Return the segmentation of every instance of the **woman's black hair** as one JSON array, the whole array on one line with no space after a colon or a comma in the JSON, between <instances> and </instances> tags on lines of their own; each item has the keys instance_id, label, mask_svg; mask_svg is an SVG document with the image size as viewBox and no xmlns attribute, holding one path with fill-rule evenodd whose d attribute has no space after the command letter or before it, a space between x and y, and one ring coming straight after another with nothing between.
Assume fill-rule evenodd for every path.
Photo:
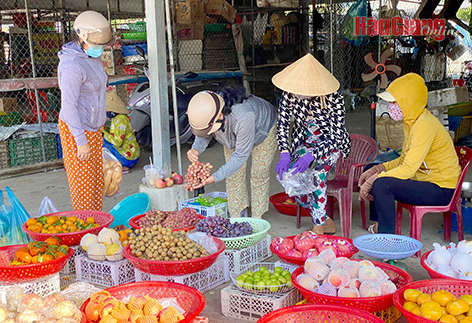
<instances>
[{"instance_id":1,"label":"woman's black hair","mask_svg":"<svg viewBox=\"0 0 472 323\"><path fill-rule=\"evenodd\" d=\"M221 89L218 93L224 100L225 102L225 106L222 111L223 115L228 115L231 113L231 109L234 104L238 104L244 102L248 97L245 88L242 86L237 87L225 86L225 87Z\"/></svg>"}]
</instances>

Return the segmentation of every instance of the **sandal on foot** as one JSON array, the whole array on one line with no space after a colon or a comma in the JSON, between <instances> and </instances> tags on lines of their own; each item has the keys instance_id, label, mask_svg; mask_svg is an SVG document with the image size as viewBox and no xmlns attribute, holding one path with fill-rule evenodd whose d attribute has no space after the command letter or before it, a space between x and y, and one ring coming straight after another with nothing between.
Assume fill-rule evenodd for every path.
<instances>
[{"instance_id":1,"label":"sandal on foot","mask_svg":"<svg viewBox=\"0 0 472 323\"><path fill-rule=\"evenodd\" d=\"M367 231L372 234L377 234L378 232L378 224L376 223L374 224L373 224L369 226Z\"/></svg>"}]
</instances>

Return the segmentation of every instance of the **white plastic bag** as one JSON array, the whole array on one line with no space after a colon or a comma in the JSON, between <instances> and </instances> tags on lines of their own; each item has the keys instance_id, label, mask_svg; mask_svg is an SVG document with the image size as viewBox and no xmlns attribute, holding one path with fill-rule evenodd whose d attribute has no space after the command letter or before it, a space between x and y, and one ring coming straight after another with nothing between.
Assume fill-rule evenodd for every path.
<instances>
[{"instance_id":1,"label":"white plastic bag","mask_svg":"<svg viewBox=\"0 0 472 323\"><path fill-rule=\"evenodd\" d=\"M282 179L281 180L277 174L277 179L284 188L286 193L291 197L296 196L305 195L314 192L316 189L315 177L312 169L308 168L305 172L293 174L295 169L293 168L286 172L283 173Z\"/></svg>"},{"instance_id":2,"label":"white plastic bag","mask_svg":"<svg viewBox=\"0 0 472 323\"><path fill-rule=\"evenodd\" d=\"M107 148L103 148L103 164L104 180L103 195L109 197L115 194L119 191L122 179L122 166L120 162L116 158Z\"/></svg>"},{"instance_id":3,"label":"white plastic bag","mask_svg":"<svg viewBox=\"0 0 472 323\"><path fill-rule=\"evenodd\" d=\"M48 196L45 196L41 203L37 214L36 217L39 217L48 214L52 213L59 212L59 210L56 206Z\"/></svg>"},{"instance_id":4,"label":"white plastic bag","mask_svg":"<svg viewBox=\"0 0 472 323\"><path fill-rule=\"evenodd\" d=\"M193 233L189 233L188 236L191 240L201 245L206 250L208 254L212 254L218 251L218 246L213 238L214 237L203 232L195 232Z\"/></svg>"},{"instance_id":5,"label":"white plastic bag","mask_svg":"<svg viewBox=\"0 0 472 323\"><path fill-rule=\"evenodd\" d=\"M143 168L145 172L145 176L142 180L142 182L150 188L155 188L156 186L156 180L160 178L162 179L165 178L165 171L161 168L155 165L145 165Z\"/></svg>"}]
</instances>

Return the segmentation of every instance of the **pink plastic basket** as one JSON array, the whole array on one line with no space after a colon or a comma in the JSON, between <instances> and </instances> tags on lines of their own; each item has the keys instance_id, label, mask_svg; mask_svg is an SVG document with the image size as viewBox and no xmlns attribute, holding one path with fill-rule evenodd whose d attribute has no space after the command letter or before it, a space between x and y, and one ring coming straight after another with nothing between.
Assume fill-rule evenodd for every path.
<instances>
[{"instance_id":1,"label":"pink plastic basket","mask_svg":"<svg viewBox=\"0 0 472 323\"><path fill-rule=\"evenodd\" d=\"M97 234L104 228L110 226L114 219L112 214L108 213L99 211L89 210L81 210L79 211L68 211L53 213L46 215L46 217L55 216L59 217L66 216L74 216L81 219L85 220L89 217L93 217L96 223L100 224L100 226L89 229L75 232L71 233L59 233L53 234L39 233L28 230L25 222L22 226L22 230L30 236L33 240L38 241L43 241L50 237L60 237L61 244L69 246L79 245L82 237L89 233Z\"/></svg>"},{"instance_id":2,"label":"pink plastic basket","mask_svg":"<svg viewBox=\"0 0 472 323\"><path fill-rule=\"evenodd\" d=\"M10 266L9 263L15 256L16 251L28 245L25 244L23 245L17 245L0 247L0 282L5 283L15 283L35 280L59 272L65 265L74 252L72 248L69 248L69 252L66 256L46 262L24 265L20 265Z\"/></svg>"},{"instance_id":3,"label":"pink plastic basket","mask_svg":"<svg viewBox=\"0 0 472 323\"><path fill-rule=\"evenodd\" d=\"M314 292L303 287L297 283L297 277L304 272L304 267L298 267L292 274L291 278L294 285L302 294L308 302L318 304L325 304L345 306L349 308L357 308L371 313L381 311L390 308L393 304L393 294L379 296L377 297L370 297L348 298L325 295ZM375 261L370 261L376 266L383 270L389 270L398 274L398 280L396 284L397 287L401 287L413 281L411 275L402 269L398 267ZM360 259L352 259L352 261L363 261Z\"/></svg>"},{"instance_id":4,"label":"pink plastic basket","mask_svg":"<svg viewBox=\"0 0 472 323\"><path fill-rule=\"evenodd\" d=\"M138 224L138 220L145 216L145 214L142 214L138 215L129 219L129 224L132 228L137 229L141 229L140 225ZM194 226L187 227L175 229L171 230L173 231L190 231L194 229L195 229L195 224ZM197 216L201 221L201 219L205 219L207 217L197 214Z\"/></svg>"},{"instance_id":5,"label":"pink plastic basket","mask_svg":"<svg viewBox=\"0 0 472 323\"><path fill-rule=\"evenodd\" d=\"M225 249L225 243L221 240L215 237L213 238L217 244L218 248L217 252L204 257L178 261L154 261L143 259L133 256L129 244L123 251L123 255L132 263L134 267L143 272L154 275L171 276L179 276L199 272L213 265L217 258Z\"/></svg>"},{"instance_id":6,"label":"pink plastic basket","mask_svg":"<svg viewBox=\"0 0 472 323\"><path fill-rule=\"evenodd\" d=\"M332 305L327 305L309 304L307 305L299 305L282 308L267 314L257 321L257 323L288 323L311 322L336 323L340 322L361 323L383 323L385 322L373 314L354 308L350 308L342 306Z\"/></svg>"},{"instance_id":7,"label":"pink plastic basket","mask_svg":"<svg viewBox=\"0 0 472 323\"><path fill-rule=\"evenodd\" d=\"M186 311L184 315L186 317L178 323L183 323L192 322L202 311L205 305L205 299L202 293L191 287L179 283L171 282L164 282L153 281L149 282L141 282L125 284L106 289L110 294L120 300L121 300L130 295L136 295L147 296L158 299L167 298L176 298L180 306ZM90 300L88 298L81 307L82 312L85 313L85 309ZM89 323L92 321L86 320Z\"/></svg>"}]
</instances>

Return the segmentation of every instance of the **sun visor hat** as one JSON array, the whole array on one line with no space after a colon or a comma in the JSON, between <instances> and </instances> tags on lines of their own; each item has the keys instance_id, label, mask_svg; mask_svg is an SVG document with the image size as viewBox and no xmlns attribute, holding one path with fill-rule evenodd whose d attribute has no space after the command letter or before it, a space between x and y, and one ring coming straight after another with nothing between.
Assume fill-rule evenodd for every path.
<instances>
[{"instance_id":1,"label":"sun visor hat","mask_svg":"<svg viewBox=\"0 0 472 323\"><path fill-rule=\"evenodd\" d=\"M390 102L392 102L396 101L396 100L390 92L386 91L379 93L376 95L383 100Z\"/></svg>"},{"instance_id":2,"label":"sun visor hat","mask_svg":"<svg viewBox=\"0 0 472 323\"><path fill-rule=\"evenodd\" d=\"M95 11L84 11L75 19L73 28L79 37L88 44L93 45L105 45L109 44L112 40L112 31L110 26L106 18L101 14Z\"/></svg>"},{"instance_id":3,"label":"sun visor hat","mask_svg":"<svg viewBox=\"0 0 472 323\"><path fill-rule=\"evenodd\" d=\"M225 105L224 99L219 95L211 91L201 91L192 97L189 103L187 113L190 125L195 136L205 137L213 133L219 129L222 123L217 122L218 118L222 111Z\"/></svg>"}]
</instances>

